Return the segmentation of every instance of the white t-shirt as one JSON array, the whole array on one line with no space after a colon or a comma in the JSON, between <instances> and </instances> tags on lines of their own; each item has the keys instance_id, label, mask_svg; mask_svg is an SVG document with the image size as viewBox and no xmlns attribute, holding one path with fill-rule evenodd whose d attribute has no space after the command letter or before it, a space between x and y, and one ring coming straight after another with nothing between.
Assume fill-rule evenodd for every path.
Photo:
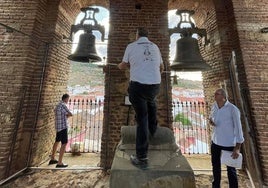
<instances>
[{"instance_id":1,"label":"white t-shirt","mask_svg":"<svg viewBox=\"0 0 268 188\"><path fill-rule=\"evenodd\" d=\"M126 63L130 63L130 80L132 81L136 81L143 84L160 84L161 80L160 65L163 62L160 51L157 45L149 41L147 37L140 37L137 41L130 43L127 47L122 61Z\"/></svg>"}]
</instances>

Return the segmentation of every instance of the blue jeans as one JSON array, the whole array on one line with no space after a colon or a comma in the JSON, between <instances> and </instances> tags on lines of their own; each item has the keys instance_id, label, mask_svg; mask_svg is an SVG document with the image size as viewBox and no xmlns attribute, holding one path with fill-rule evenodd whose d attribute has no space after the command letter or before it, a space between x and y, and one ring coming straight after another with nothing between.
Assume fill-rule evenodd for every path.
<instances>
[{"instance_id":1,"label":"blue jeans","mask_svg":"<svg viewBox=\"0 0 268 188\"><path fill-rule=\"evenodd\" d=\"M136 154L138 158L146 158L147 156L149 142L148 144L148 130L152 136L155 132L157 128L157 110L156 97L159 92L160 88L160 84L155 84L149 85L131 81L129 85L128 91L129 95L129 99L133 107L136 114L137 129L136 132Z\"/></svg>"},{"instance_id":2,"label":"blue jeans","mask_svg":"<svg viewBox=\"0 0 268 188\"><path fill-rule=\"evenodd\" d=\"M220 188L221 174L221 151L224 150L229 151L233 151L234 147L225 147L217 145L212 142L211 147L211 159L213 171L213 177L214 179L212 183L212 188ZM227 173L229 184L229 188L238 188L238 183L236 169L233 167L227 166Z\"/></svg>"}]
</instances>

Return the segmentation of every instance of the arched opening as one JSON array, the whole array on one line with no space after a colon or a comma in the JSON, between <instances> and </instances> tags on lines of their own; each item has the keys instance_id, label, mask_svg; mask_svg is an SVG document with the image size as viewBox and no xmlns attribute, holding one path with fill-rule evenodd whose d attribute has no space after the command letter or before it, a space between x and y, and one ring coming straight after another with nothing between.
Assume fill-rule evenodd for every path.
<instances>
[{"instance_id":1,"label":"arched opening","mask_svg":"<svg viewBox=\"0 0 268 188\"><path fill-rule=\"evenodd\" d=\"M70 99L68 106L74 116L69 120L68 139L68 143L66 149L67 154L78 155L84 155L81 158L80 165L85 165L83 162L91 166L97 166L100 161L95 159L100 157L101 145L101 139L103 127L104 84L104 76L101 64L102 65L106 63L107 53L107 45L109 29L109 11L105 8L98 6L90 6L91 8L98 9L98 12L94 14L97 24L105 27L105 33L104 37L98 30L93 30L92 32L95 37L95 42L96 54L101 57L101 62L79 62L70 60L70 73L67 87L70 95ZM79 29L73 36L71 53L72 55L76 51L83 41L79 41L81 35L84 31ZM79 24L85 17L85 12L80 12L76 18L75 24ZM94 23L84 22L84 24L94 25ZM74 161L70 161L71 164L76 164L75 158ZM93 159L84 161L82 159L88 159Z\"/></svg>"},{"instance_id":2,"label":"arched opening","mask_svg":"<svg viewBox=\"0 0 268 188\"><path fill-rule=\"evenodd\" d=\"M171 69L172 100L173 120L173 127L177 144L179 145L183 154L205 154L209 153L209 146L207 130L207 125L205 113L207 113L203 91L202 75L201 71L190 72L188 71L175 71ZM170 64L174 63L173 61L176 55L176 53L180 53L176 46L178 41L181 37L180 33L175 33L170 36ZM169 10L168 14L169 22L169 28L177 27L178 23L180 22L180 18L182 18L175 14L177 10ZM183 22L182 27L188 27L190 26ZM198 34L194 34L192 37L196 38ZM194 23L193 17L190 17L193 23Z\"/></svg>"}]
</instances>

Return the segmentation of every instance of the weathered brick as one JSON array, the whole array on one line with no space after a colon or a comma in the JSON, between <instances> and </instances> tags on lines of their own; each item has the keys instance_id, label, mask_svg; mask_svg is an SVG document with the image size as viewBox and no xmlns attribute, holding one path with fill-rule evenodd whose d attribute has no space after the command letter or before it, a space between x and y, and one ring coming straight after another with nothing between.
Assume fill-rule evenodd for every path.
<instances>
[{"instance_id":1,"label":"weathered brick","mask_svg":"<svg viewBox=\"0 0 268 188\"><path fill-rule=\"evenodd\" d=\"M11 142L15 133L17 133L11 172L12 172L17 164L24 164L28 157L28 148L32 147L30 165L37 164L46 159L50 152L54 136L54 117L53 108L66 89L68 77L69 63L66 58L71 46L66 44L56 45L57 42L62 43L62 35L69 36L70 28L80 10L80 6L85 7L94 4L106 6L110 11L110 25L108 59L108 63L120 63L126 46L133 38L136 28L141 25L146 25L150 31L150 39L159 45L165 63L169 65L169 41L167 22L167 11L173 9L192 9L196 11L194 18L199 28L206 28L210 42L207 46L201 46L201 53L208 64L213 68L209 71L203 72L203 84L206 101L213 103L213 93L226 79L230 102L234 100L230 83L228 64L232 50L236 51L238 74L240 85L245 95L246 108L249 109L249 124L256 135L256 150L260 151L260 164L264 183L268 185L268 173L265 168L268 164L268 155L266 151L268 144L267 139L268 99L267 95L268 78L267 74L268 40L267 34L259 31L266 26L268 14L267 0L253 1L237 0L215 1L179 1L147 0L134 1L116 0L104 1L79 0L75 1L64 0L60 1L34 0L23 1L3 0L0 4L0 22L21 31L7 32L5 28L0 24L0 59L1 63L0 84L0 140L1 161L0 166L0 180L4 177ZM120 127L125 125L128 107L123 106L122 98L126 93L128 78L127 74L123 73L116 68L111 67L111 75L105 75L105 85L106 105L110 97L109 105L104 107L104 126L102 140L101 165L109 168L113 159L114 149L120 138ZM172 127L171 100L171 89L169 75L162 74L163 82L158 100L159 104L159 125ZM250 141L251 137L247 133L247 128L242 114L246 140L244 146L246 153L251 152ZM248 158L247 165L252 174L256 173L254 165ZM134 8L137 2L141 4L141 9ZM133 110L130 116L134 119ZM241 103L237 106L242 110ZM14 131L17 125L18 132Z\"/></svg>"}]
</instances>

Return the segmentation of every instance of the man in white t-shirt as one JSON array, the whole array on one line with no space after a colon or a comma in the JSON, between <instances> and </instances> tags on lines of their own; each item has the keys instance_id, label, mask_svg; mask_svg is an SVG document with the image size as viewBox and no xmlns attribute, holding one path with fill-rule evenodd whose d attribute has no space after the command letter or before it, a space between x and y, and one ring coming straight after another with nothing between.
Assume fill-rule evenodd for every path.
<instances>
[{"instance_id":1,"label":"man in white t-shirt","mask_svg":"<svg viewBox=\"0 0 268 188\"><path fill-rule=\"evenodd\" d=\"M222 150L232 151L231 157L234 159L237 159L239 155L241 145L244 141L243 133L240 118L240 112L238 108L227 100L227 94L224 89L220 88L215 91L214 95L215 101L211 109L210 122L213 126L212 140L211 149L211 159L213 170L213 177L214 179L212 183L212 188L220 188L221 174L221 154ZM229 188L238 188L238 183L236 169L230 166L227 166L227 172L229 183Z\"/></svg>"},{"instance_id":2,"label":"man in white t-shirt","mask_svg":"<svg viewBox=\"0 0 268 188\"><path fill-rule=\"evenodd\" d=\"M118 65L119 69L123 69L130 68L130 81L128 91L129 95L129 99L135 111L136 115L137 128L136 133L136 155L131 155L130 159L133 165L143 169L147 168L148 158L147 159L148 147L148 138L150 133L152 137L157 129L157 108L156 99L158 92L159 94L161 79L161 73L164 67L163 62L160 51L157 45L152 42L148 40L148 32L146 28L138 28L136 35L136 41L129 44L126 49L123 58L122 62Z\"/></svg>"}]
</instances>

